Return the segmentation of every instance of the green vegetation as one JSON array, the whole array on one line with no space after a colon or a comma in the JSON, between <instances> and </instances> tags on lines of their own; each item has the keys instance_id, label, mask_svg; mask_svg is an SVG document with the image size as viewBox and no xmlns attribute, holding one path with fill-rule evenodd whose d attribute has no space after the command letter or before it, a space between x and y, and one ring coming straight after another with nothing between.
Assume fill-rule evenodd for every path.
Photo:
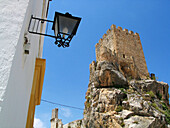
<instances>
[{"instance_id":1,"label":"green vegetation","mask_svg":"<svg viewBox=\"0 0 170 128\"><path fill-rule=\"evenodd\" d=\"M91 105L90 100L90 96L88 96L87 99L86 104L86 108L90 108Z\"/></svg>"},{"instance_id":2,"label":"green vegetation","mask_svg":"<svg viewBox=\"0 0 170 128\"><path fill-rule=\"evenodd\" d=\"M163 110L158 107L156 103L152 103L151 106L152 106L159 111L164 114L165 114L165 116L167 124L170 124L170 108L169 110L165 103L162 103Z\"/></svg>"},{"instance_id":3,"label":"green vegetation","mask_svg":"<svg viewBox=\"0 0 170 128\"><path fill-rule=\"evenodd\" d=\"M123 88L119 88L121 91L122 92L125 94L127 94L126 90Z\"/></svg>"},{"instance_id":4,"label":"green vegetation","mask_svg":"<svg viewBox=\"0 0 170 128\"><path fill-rule=\"evenodd\" d=\"M100 108L98 106L97 111L98 113L100 109Z\"/></svg>"},{"instance_id":5,"label":"green vegetation","mask_svg":"<svg viewBox=\"0 0 170 128\"><path fill-rule=\"evenodd\" d=\"M130 76L126 79L129 81L133 79L133 78L134 77Z\"/></svg>"},{"instance_id":6,"label":"green vegetation","mask_svg":"<svg viewBox=\"0 0 170 128\"><path fill-rule=\"evenodd\" d=\"M68 128L71 128L71 126L68 126Z\"/></svg>"},{"instance_id":7,"label":"green vegetation","mask_svg":"<svg viewBox=\"0 0 170 128\"><path fill-rule=\"evenodd\" d=\"M117 106L115 111L118 112L122 111L123 107L120 105L118 106Z\"/></svg>"},{"instance_id":8,"label":"green vegetation","mask_svg":"<svg viewBox=\"0 0 170 128\"><path fill-rule=\"evenodd\" d=\"M149 94L151 98L155 98L155 94L151 91L145 93L148 94Z\"/></svg>"},{"instance_id":9,"label":"green vegetation","mask_svg":"<svg viewBox=\"0 0 170 128\"><path fill-rule=\"evenodd\" d=\"M152 103L151 105L155 108L157 108L157 107L156 103Z\"/></svg>"},{"instance_id":10,"label":"green vegetation","mask_svg":"<svg viewBox=\"0 0 170 128\"><path fill-rule=\"evenodd\" d=\"M157 98L160 100L162 99L162 95L160 93L156 93Z\"/></svg>"},{"instance_id":11,"label":"green vegetation","mask_svg":"<svg viewBox=\"0 0 170 128\"><path fill-rule=\"evenodd\" d=\"M89 108L90 108L91 104L88 102L87 101L86 107Z\"/></svg>"},{"instance_id":12,"label":"green vegetation","mask_svg":"<svg viewBox=\"0 0 170 128\"><path fill-rule=\"evenodd\" d=\"M156 103L152 103L151 106L152 106L156 109L162 113L164 113L164 111L159 108Z\"/></svg>"},{"instance_id":13,"label":"green vegetation","mask_svg":"<svg viewBox=\"0 0 170 128\"><path fill-rule=\"evenodd\" d=\"M168 110L168 108L165 103L162 103L163 110Z\"/></svg>"},{"instance_id":14,"label":"green vegetation","mask_svg":"<svg viewBox=\"0 0 170 128\"><path fill-rule=\"evenodd\" d=\"M133 89L129 89L128 88L127 93L133 93L135 91Z\"/></svg>"},{"instance_id":15,"label":"green vegetation","mask_svg":"<svg viewBox=\"0 0 170 128\"><path fill-rule=\"evenodd\" d=\"M169 125L170 123L170 110L166 110L164 113L166 117L166 121Z\"/></svg>"},{"instance_id":16,"label":"green vegetation","mask_svg":"<svg viewBox=\"0 0 170 128\"><path fill-rule=\"evenodd\" d=\"M128 100L127 96L125 99L124 97L124 101L127 101Z\"/></svg>"},{"instance_id":17,"label":"green vegetation","mask_svg":"<svg viewBox=\"0 0 170 128\"><path fill-rule=\"evenodd\" d=\"M123 122L120 124L123 128L125 125L125 123Z\"/></svg>"},{"instance_id":18,"label":"green vegetation","mask_svg":"<svg viewBox=\"0 0 170 128\"><path fill-rule=\"evenodd\" d=\"M87 96L87 102L91 101L90 100L90 96Z\"/></svg>"},{"instance_id":19,"label":"green vegetation","mask_svg":"<svg viewBox=\"0 0 170 128\"><path fill-rule=\"evenodd\" d=\"M82 124L82 120L80 120L80 126Z\"/></svg>"},{"instance_id":20,"label":"green vegetation","mask_svg":"<svg viewBox=\"0 0 170 128\"><path fill-rule=\"evenodd\" d=\"M143 100L147 101L151 100L147 97L143 96Z\"/></svg>"},{"instance_id":21,"label":"green vegetation","mask_svg":"<svg viewBox=\"0 0 170 128\"><path fill-rule=\"evenodd\" d=\"M120 120L123 121L123 119L124 118L120 117Z\"/></svg>"},{"instance_id":22,"label":"green vegetation","mask_svg":"<svg viewBox=\"0 0 170 128\"><path fill-rule=\"evenodd\" d=\"M147 75L147 79L150 79L150 77L151 76Z\"/></svg>"},{"instance_id":23,"label":"green vegetation","mask_svg":"<svg viewBox=\"0 0 170 128\"><path fill-rule=\"evenodd\" d=\"M133 123L138 124L139 122L138 121L134 121Z\"/></svg>"},{"instance_id":24,"label":"green vegetation","mask_svg":"<svg viewBox=\"0 0 170 128\"><path fill-rule=\"evenodd\" d=\"M164 113L166 117L166 121L169 125L170 123L170 109L168 109L167 105L164 103L162 103L162 108L163 106Z\"/></svg>"}]
</instances>

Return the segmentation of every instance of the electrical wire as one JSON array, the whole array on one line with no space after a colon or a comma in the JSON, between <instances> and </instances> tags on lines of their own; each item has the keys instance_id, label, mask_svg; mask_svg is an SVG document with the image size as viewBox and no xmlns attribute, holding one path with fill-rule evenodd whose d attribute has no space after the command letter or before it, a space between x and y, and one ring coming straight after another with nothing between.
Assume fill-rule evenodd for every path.
<instances>
[{"instance_id":1,"label":"electrical wire","mask_svg":"<svg viewBox=\"0 0 170 128\"><path fill-rule=\"evenodd\" d=\"M70 108L80 110L84 110L84 109L77 107L66 105L57 103L43 99L40 100L47 103L48 103L57 105Z\"/></svg>"}]
</instances>

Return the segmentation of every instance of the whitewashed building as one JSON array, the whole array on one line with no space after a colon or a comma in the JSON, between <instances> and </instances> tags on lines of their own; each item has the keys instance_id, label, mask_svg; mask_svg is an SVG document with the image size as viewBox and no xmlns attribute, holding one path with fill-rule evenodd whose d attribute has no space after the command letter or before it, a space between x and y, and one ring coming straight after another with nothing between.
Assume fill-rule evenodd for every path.
<instances>
[{"instance_id":1,"label":"whitewashed building","mask_svg":"<svg viewBox=\"0 0 170 128\"><path fill-rule=\"evenodd\" d=\"M49 0L0 0L0 128L25 128L23 127L29 128L33 127L33 123L34 117L35 106L40 104L43 83L45 70L45 59L41 59L42 57L42 53L44 38L43 36L28 33L28 28L31 16L32 15L44 19L46 19L48 12ZM40 31L45 31L45 25L40 27Z\"/></svg>"}]
</instances>

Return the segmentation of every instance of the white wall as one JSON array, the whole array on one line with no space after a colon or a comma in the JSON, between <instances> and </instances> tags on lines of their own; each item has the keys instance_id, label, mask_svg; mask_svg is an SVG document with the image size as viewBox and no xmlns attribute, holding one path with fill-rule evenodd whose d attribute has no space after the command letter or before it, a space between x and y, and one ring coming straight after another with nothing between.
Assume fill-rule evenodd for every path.
<instances>
[{"instance_id":1,"label":"white wall","mask_svg":"<svg viewBox=\"0 0 170 128\"><path fill-rule=\"evenodd\" d=\"M28 109L31 91L36 57L41 56L42 48L39 55L39 47L42 47L43 38L38 35L29 34L27 31L31 15L32 14L37 17L42 17L44 18L42 14L43 2L45 3L45 13L46 11L46 7L48 0L0 0L0 31L0 128L24 128L26 124L27 116ZM24 45L24 35L27 35L30 43L31 43L30 52L28 55L24 54L23 43ZM40 38L42 38L40 43Z\"/></svg>"}]
</instances>

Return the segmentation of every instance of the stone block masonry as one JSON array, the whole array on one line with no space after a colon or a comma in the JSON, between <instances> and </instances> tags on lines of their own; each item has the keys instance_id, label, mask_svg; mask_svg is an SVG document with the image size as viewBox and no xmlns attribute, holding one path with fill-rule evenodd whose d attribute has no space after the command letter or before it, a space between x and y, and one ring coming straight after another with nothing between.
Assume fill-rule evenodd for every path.
<instances>
[{"instance_id":1,"label":"stone block masonry","mask_svg":"<svg viewBox=\"0 0 170 128\"><path fill-rule=\"evenodd\" d=\"M148 77L148 72L144 56L140 39L139 34L131 32L126 29L122 30L121 26L117 28L113 24L110 29L103 36L96 45L96 61L93 61L90 65L90 74L88 87L85 98L86 100L84 104L85 106L83 115L83 119L70 122L70 123L63 125L63 128L140 128L167 128L170 123L169 114L170 116L169 103L168 84L163 82L152 80Z\"/></svg>"},{"instance_id":2,"label":"stone block masonry","mask_svg":"<svg viewBox=\"0 0 170 128\"><path fill-rule=\"evenodd\" d=\"M58 119L58 108L56 108L52 110L52 116L50 121L51 123L51 128L63 128L62 120L60 119Z\"/></svg>"},{"instance_id":3,"label":"stone block masonry","mask_svg":"<svg viewBox=\"0 0 170 128\"><path fill-rule=\"evenodd\" d=\"M105 61L112 62L117 65L118 65L119 69L123 74L126 78L146 79L149 75L145 59L143 51L139 34L132 31L128 31L127 29L122 30L122 28L121 27L117 27L117 29L115 25L113 25L110 27L112 28L107 30L107 34L104 34L103 36L96 45L96 59L98 62L101 61Z\"/></svg>"}]
</instances>

